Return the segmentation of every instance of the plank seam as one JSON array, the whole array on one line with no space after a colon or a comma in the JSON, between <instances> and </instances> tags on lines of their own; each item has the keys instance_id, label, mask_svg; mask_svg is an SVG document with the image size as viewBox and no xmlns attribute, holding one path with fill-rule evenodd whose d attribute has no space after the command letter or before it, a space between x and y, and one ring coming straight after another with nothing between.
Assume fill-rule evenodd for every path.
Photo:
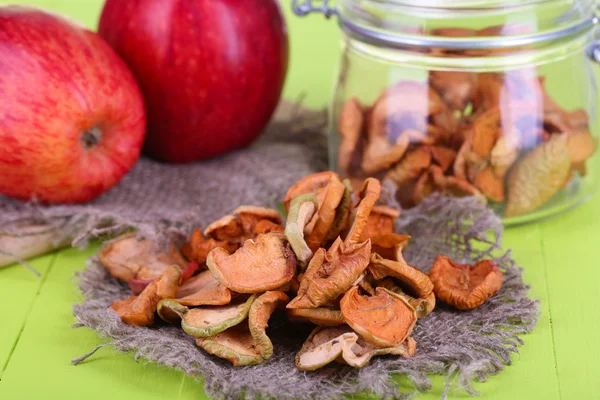
<instances>
[{"instance_id":1,"label":"plank seam","mask_svg":"<svg viewBox=\"0 0 600 400\"><path fill-rule=\"evenodd\" d=\"M539 232L541 254L543 263L544 273L544 279L546 292L548 297L547 306L549 317L549 322L551 334L552 347L556 380L557 389L558 393L558 398L562 400L562 391L559 376L557 355L556 348L555 337L555 333L553 327L553 320L551 304L551 297L550 292L547 266L545 250L543 236L543 230L541 229L539 224L537 224L537 228Z\"/></svg>"},{"instance_id":2,"label":"plank seam","mask_svg":"<svg viewBox=\"0 0 600 400\"><path fill-rule=\"evenodd\" d=\"M13 354L17 347L32 310L51 271L55 263L56 257L57 259L58 252L54 252L51 259L50 264L40 279L40 282L34 297L31 301L26 313L25 312L25 317L11 348L6 361L5 362L0 371L0 382L4 374L8 369Z\"/></svg>"}]
</instances>

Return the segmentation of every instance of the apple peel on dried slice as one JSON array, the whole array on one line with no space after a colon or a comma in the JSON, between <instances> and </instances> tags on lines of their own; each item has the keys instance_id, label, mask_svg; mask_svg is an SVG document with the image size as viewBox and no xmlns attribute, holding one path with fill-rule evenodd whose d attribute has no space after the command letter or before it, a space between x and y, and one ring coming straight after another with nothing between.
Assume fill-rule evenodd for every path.
<instances>
[{"instance_id":1,"label":"apple peel on dried slice","mask_svg":"<svg viewBox=\"0 0 600 400\"><path fill-rule=\"evenodd\" d=\"M416 342L410 336L400 346L379 348L369 343L347 326L339 327L317 327L310 335L296 357L296 367L302 371L315 371L335 361L345 363L355 368L361 368L368 364L373 357L379 355L397 355L407 358L412 357L416 352Z\"/></svg>"},{"instance_id":2,"label":"apple peel on dried slice","mask_svg":"<svg viewBox=\"0 0 600 400\"><path fill-rule=\"evenodd\" d=\"M295 197L291 202L285 229L285 236L293 250L301 267L304 268L314 254L306 242L304 236L304 229L313 217L318 207L318 202L317 197L313 192Z\"/></svg>"},{"instance_id":3,"label":"apple peel on dried slice","mask_svg":"<svg viewBox=\"0 0 600 400\"><path fill-rule=\"evenodd\" d=\"M374 295L361 296L358 286L354 286L345 294L340 303L341 310L347 323L351 327L367 341L378 347L393 347L398 346L407 339L416 323L417 317L414 308L402 297L382 287L377 287Z\"/></svg>"},{"instance_id":4,"label":"apple peel on dried slice","mask_svg":"<svg viewBox=\"0 0 600 400\"><path fill-rule=\"evenodd\" d=\"M249 311L247 324L240 324L210 337L196 338L197 345L209 353L229 361L235 366L241 366L256 365L269 360L273 353L273 345L266 333L268 322L273 312L278 308L282 308L289 299L285 293L278 291L271 291L259 296L253 303Z\"/></svg>"},{"instance_id":5,"label":"apple peel on dried slice","mask_svg":"<svg viewBox=\"0 0 600 400\"><path fill-rule=\"evenodd\" d=\"M247 318L251 306L256 298L255 294L242 301L222 306L214 306L193 308L189 308L180 304L176 300L170 299L163 300L159 303L158 310L159 316L167 322L173 323L177 321L177 315L181 320L181 328L189 335L195 337L210 337L240 323Z\"/></svg>"},{"instance_id":6,"label":"apple peel on dried slice","mask_svg":"<svg viewBox=\"0 0 600 400\"><path fill-rule=\"evenodd\" d=\"M286 308L316 308L326 305L345 293L360 277L368 266L371 252L371 244L370 240L360 243L353 243L347 246L339 237L327 252L323 247L317 251L311 260L301 280L297 296L288 304Z\"/></svg>"},{"instance_id":7,"label":"apple peel on dried slice","mask_svg":"<svg viewBox=\"0 0 600 400\"><path fill-rule=\"evenodd\" d=\"M164 252L154 249L154 243L148 240L135 238L135 234L131 233L119 237L106 243L100 251L98 255L101 264L115 277L127 282L134 280L153 280L157 278L168 268L173 265L176 265L183 269L188 263L183 257L178 249L174 244L170 244L168 252Z\"/></svg>"},{"instance_id":8,"label":"apple peel on dried slice","mask_svg":"<svg viewBox=\"0 0 600 400\"><path fill-rule=\"evenodd\" d=\"M255 240L248 239L241 248L232 254L221 248L214 249L208 256L207 264L214 277L229 289L239 293L258 293L276 289L291 281L296 271L296 258L288 243L285 242L281 233L274 232L260 235Z\"/></svg>"}]
</instances>

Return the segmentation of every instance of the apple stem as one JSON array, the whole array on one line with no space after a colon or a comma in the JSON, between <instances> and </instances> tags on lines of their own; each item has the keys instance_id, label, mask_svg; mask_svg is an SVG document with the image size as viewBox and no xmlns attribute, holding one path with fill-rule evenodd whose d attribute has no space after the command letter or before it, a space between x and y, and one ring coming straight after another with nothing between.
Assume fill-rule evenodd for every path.
<instances>
[{"instance_id":1,"label":"apple stem","mask_svg":"<svg viewBox=\"0 0 600 400\"><path fill-rule=\"evenodd\" d=\"M83 144L86 149L90 149L96 146L101 141L102 135L102 131L97 127L93 127L90 129L85 131L82 135L82 139Z\"/></svg>"}]
</instances>

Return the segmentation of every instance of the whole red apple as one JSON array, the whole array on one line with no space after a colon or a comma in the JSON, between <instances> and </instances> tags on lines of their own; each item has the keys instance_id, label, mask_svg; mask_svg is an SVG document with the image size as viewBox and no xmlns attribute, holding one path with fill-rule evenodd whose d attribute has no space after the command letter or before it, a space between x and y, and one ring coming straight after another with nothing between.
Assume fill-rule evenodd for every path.
<instances>
[{"instance_id":1,"label":"whole red apple","mask_svg":"<svg viewBox=\"0 0 600 400\"><path fill-rule=\"evenodd\" d=\"M0 7L0 193L26 200L35 197L42 202L67 203L88 201L98 196L116 184L131 168L139 157L143 143L145 128L145 114L142 95L133 76L126 65L101 37L67 20L41 10L14 6Z\"/></svg>"},{"instance_id":2,"label":"whole red apple","mask_svg":"<svg viewBox=\"0 0 600 400\"><path fill-rule=\"evenodd\" d=\"M259 135L271 117L280 97L287 70L288 54L287 29L276 0L107 0L99 25L99 32L128 63L142 88L148 116L148 125L145 151L153 157L170 162L189 162L213 156L248 145Z\"/></svg>"}]
</instances>

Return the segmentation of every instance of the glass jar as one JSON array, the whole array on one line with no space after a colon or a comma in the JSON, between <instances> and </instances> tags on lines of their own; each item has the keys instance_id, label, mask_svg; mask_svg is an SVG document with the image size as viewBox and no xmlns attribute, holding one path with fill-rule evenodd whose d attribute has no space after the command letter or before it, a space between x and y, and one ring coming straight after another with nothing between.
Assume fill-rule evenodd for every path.
<instances>
[{"instance_id":1,"label":"glass jar","mask_svg":"<svg viewBox=\"0 0 600 400\"><path fill-rule=\"evenodd\" d=\"M336 17L344 34L340 67L330 112L330 166L356 183L369 176L393 182L397 190L397 198L404 207L414 206L431 193L440 192L458 196L474 195L487 202L503 219L506 224L522 223L553 215L579 204L590 197L598 187L598 136L596 92L592 61L600 56L600 41L595 42L596 0L338 0L336 8L331 7L329 1L291 1L297 15L319 12Z\"/></svg>"}]
</instances>

